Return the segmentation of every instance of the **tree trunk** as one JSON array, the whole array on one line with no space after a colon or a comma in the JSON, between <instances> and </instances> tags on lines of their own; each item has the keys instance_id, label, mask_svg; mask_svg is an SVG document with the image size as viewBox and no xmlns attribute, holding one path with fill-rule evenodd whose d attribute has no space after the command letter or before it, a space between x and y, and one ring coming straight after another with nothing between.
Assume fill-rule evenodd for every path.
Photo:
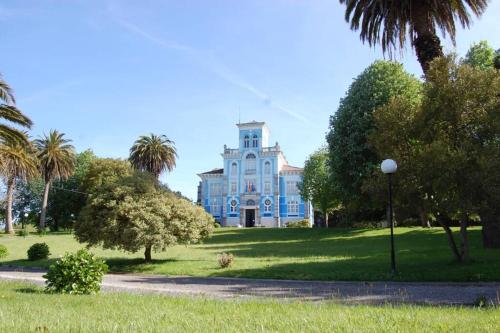
<instances>
[{"instance_id":1,"label":"tree trunk","mask_svg":"<svg viewBox=\"0 0 500 333\"><path fill-rule=\"evenodd\" d=\"M453 237L453 234L451 228L445 224L441 222L438 223L443 227L447 236L448 241L453 254L455 258L458 262L462 262L462 258L455 241Z\"/></svg>"},{"instance_id":2,"label":"tree trunk","mask_svg":"<svg viewBox=\"0 0 500 333\"><path fill-rule=\"evenodd\" d=\"M419 209L419 215L422 227L425 228L429 228L431 227L430 222L424 209Z\"/></svg>"},{"instance_id":3,"label":"tree trunk","mask_svg":"<svg viewBox=\"0 0 500 333\"><path fill-rule=\"evenodd\" d=\"M461 256L462 262L466 262L469 261L469 251L468 236L467 232L468 222L467 217L463 217L460 222L460 226L461 244Z\"/></svg>"},{"instance_id":4,"label":"tree trunk","mask_svg":"<svg viewBox=\"0 0 500 333\"><path fill-rule=\"evenodd\" d=\"M328 215L330 214L326 213L324 214L325 216L324 215L325 223L325 227L328 228L329 226L329 217Z\"/></svg>"},{"instance_id":5,"label":"tree trunk","mask_svg":"<svg viewBox=\"0 0 500 333\"><path fill-rule=\"evenodd\" d=\"M50 186L50 181L46 181L45 185L43 198L41 212L39 224L39 228L42 232L45 228L46 222L46 218L48 202L48 198Z\"/></svg>"},{"instance_id":6,"label":"tree trunk","mask_svg":"<svg viewBox=\"0 0 500 333\"><path fill-rule=\"evenodd\" d=\"M144 253L145 257L145 261L147 262L151 262L152 261L151 254L151 249L152 249L151 245L147 245L145 248L145 252Z\"/></svg>"},{"instance_id":7,"label":"tree trunk","mask_svg":"<svg viewBox=\"0 0 500 333\"><path fill-rule=\"evenodd\" d=\"M482 227L482 231L483 245L486 248L500 248L500 209L493 209L490 207L482 210L480 214ZM499 210L497 213L495 210Z\"/></svg>"},{"instance_id":8,"label":"tree trunk","mask_svg":"<svg viewBox=\"0 0 500 333\"><path fill-rule=\"evenodd\" d=\"M6 218L5 233L12 234L14 234L13 222L12 213L13 198L15 185L15 178L10 178L9 180L8 178L7 191L6 212Z\"/></svg>"},{"instance_id":9,"label":"tree trunk","mask_svg":"<svg viewBox=\"0 0 500 333\"><path fill-rule=\"evenodd\" d=\"M416 37L413 41L413 45L419 62L425 75L426 74L430 66L431 61L436 58L443 56L443 52L439 37L436 34L432 20L429 16L424 7L419 2L415 1L415 5L412 9L413 14L412 20L414 23L414 28L416 33Z\"/></svg>"}]
</instances>

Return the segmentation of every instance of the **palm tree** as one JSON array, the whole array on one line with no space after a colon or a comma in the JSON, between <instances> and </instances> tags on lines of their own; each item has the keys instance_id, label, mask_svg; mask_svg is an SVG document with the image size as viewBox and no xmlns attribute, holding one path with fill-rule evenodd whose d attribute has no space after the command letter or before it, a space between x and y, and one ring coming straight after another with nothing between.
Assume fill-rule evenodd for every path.
<instances>
[{"instance_id":1,"label":"palm tree","mask_svg":"<svg viewBox=\"0 0 500 333\"><path fill-rule=\"evenodd\" d=\"M15 106L15 98L11 88L3 79L0 74L0 119L6 120L11 123L25 127L29 129L32 125L32 121L19 110ZM0 140L3 144L8 141L16 141L24 144L28 144L27 137L24 132L15 128L10 125L0 124Z\"/></svg>"},{"instance_id":2,"label":"palm tree","mask_svg":"<svg viewBox=\"0 0 500 333\"><path fill-rule=\"evenodd\" d=\"M151 173L155 176L158 181L160 174L166 170L172 171L176 164L177 152L173 141L169 140L165 135L158 135L150 134L150 136L141 136L130 149L130 155L129 160L134 168Z\"/></svg>"},{"instance_id":3,"label":"palm tree","mask_svg":"<svg viewBox=\"0 0 500 333\"><path fill-rule=\"evenodd\" d=\"M45 226L49 191L51 184L53 180L66 180L73 173L75 165L75 154L74 147L70 144L71 140L64 138L65 133L61 133L55 130L51 130L48 136L45 135L39 139L35 140L35 145L40 163L40 170L45 181L45 185L41 212L39 226L40 230L44 230Z\"/></svg>"},{"instance_id":4,"label":"palm tree","mask_svg":"<svg viewBox=\"0 0 500 333\"><path fill-rule=\"evenodd\" d=\"M440 29L444 37L448 33L453 43L455 43L456 19L464 28L471 26L471 13L479 17L485 10L488 4L488 0L403 0L399 1L389 0L340 0L340 4L346 4L345 18L350 24L352 30L360 30L360 37L363 42L367 40L370 46L380 43L384 52L395 50L398 46L402 49L408 36L423 70L426 74L432 59L443 55L440 40L436 33L436 29Z\"/></svg>"},{"instance_id":5,"label":"palm tree","mask_svg":"<svg viewBox=\"0 0 500 333\"><path fill-rule=\"evenodd\" d=\"M7 184L6 215L6 220L5 233L14 233L12 218L12 210L14 190L17 180L26 181L33 178L37 175L37 160L31 144L26 145L16 141L8 141L0 146L0 172L5 179ZM28 142L27 137L25 137L26 142Z\"/></svg>"}]
</instances>

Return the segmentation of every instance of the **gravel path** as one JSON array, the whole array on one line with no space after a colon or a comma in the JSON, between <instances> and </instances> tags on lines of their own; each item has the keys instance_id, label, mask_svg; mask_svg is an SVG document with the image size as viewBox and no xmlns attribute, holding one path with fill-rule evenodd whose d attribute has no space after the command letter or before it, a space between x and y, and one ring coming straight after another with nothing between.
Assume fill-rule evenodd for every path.
<instances>
[{"instance_id":1,"label":"gravel path","mask_svg":"<svg viewBox=\"0 0 500 333\"><path fill-rule=\"evenodd\" d=\"M137 293L151 293L171 295L199 295L218 298L230 298L253 297L276 298L286 300L303 300L316 301L331 300L349 304L361 304L402 303L443 305L472 304L479 298L485 298L491 303L500 304L500 283L480 283L384 282L333 282L253 279L224 278L173 277L154 275L130 274L107 274L104 279L102 285L103 290ZM0 266L0 279L31 282L40 285L44 284L43 275L45 271L38 269L18 267Z\"/></svg>"}]
</instances>

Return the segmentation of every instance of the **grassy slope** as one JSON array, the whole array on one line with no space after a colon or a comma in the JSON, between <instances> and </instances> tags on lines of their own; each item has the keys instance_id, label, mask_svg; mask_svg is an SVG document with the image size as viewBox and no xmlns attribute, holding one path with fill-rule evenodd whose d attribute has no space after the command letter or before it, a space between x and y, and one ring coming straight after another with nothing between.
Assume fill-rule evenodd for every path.
<instances>
[{"instance_id":1,"label":"grassy slope","mask_svg":"<svg viewBox=\"0 0 500 333\"><path fill-rule=\"evenodd\" d=\"M389 238L387 229L374 230L304 229L217 229L212 238L199 245L172 247L166 252L152 255L155 260L153 264L142 264L142 253L130 254L118 251L104 250L97 248L92 251L106 258L112 269L116 271L129 271L177 275L253 277L260 278L334 280L389 280ZM400 274L394 279L408 281L500 281L500 250L482 249L480 228L471 228L470 233L471 255L474 261L466 266L453 263L446 239L441 229L396 228L397 267ZM75 241L71 235L50 235L42 237L34 235L26 238L5 236L0 238L0 243L8 247L10 255L1 261L11 264L20 265L46 266L66 251L73 251L83 246ZM45 242L49 244L52 255L49 261L30 262L24 260L28 247L35 242ZM235 262L232 268L224 270L217 268L217 254L223 251L232 252L235 256Z\"/></svg>"},{"instance_id":2,"label":"grassy slope","mask_svg":"<svg viewBox=\"0 0 500 333\"><path fill-rule=\"evenodd\" d=\"M0 281L0 332L146 332L261 332L265 331L294 332L475 332L497 332L500 324L500 310L492 309L443 307L389 306L349 306L326 303L281 303L274 301L235 301L211 300L200 298L178 298L148 295L144 296L112 293L90 296L54 295L43 294L40 290L25 284L5 282Z\"/></svg>"}]
</instances>

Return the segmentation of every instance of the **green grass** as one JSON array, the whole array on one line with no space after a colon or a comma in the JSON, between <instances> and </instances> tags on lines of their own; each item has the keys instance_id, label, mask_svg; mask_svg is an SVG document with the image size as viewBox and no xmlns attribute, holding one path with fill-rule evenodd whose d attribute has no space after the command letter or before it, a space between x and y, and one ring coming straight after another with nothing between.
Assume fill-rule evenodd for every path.
<instances>
[{"instance_id":1,"label":"green grass","mask_svg":"<svg viewBox=\"0 0 500 333\"><path fill-rule=\"evenodd\" d=\"M150 264L143 264L142 252L133 254L96 248L92 251L105 258L113 271L151 273L173 275L248 277L257 278L332 280L384 280L417 281L500 281L500 249L483 249L481 239L481 229L476 227L469 230L472 262L468 264L460 264L454 263L443 231L439 228L428 229L416 228L397 228L395 241L398 275L394 277L390 276L389 251L389 229L370 230L366 229L241 229L229 228L217 229L212 237L203 244L169 248L166 252L153 254L154 262ZM66 251L74 251L82 247L70 234L50 234L42 237L33 234L25 238L18 236L8 236L0 237L0 244L4 244L10 252L9 256L1 260L7 264L46 267ZM30 262L26 261L26 251L34 242L46 242L49 246L52 254L48 260ZM219 269L217 263L217 255L223 251L233 253L235 257L234 265L228 269Z\"/></svg>"},{"instance_id":2,"label":"green grass","mask_svg":"<svg viewBox=\"0 0 500 333\"><path fill-rule=\"evenodd\" d=\"M217 332L497 332L500 324L500 310L493 308L431 307L415 306L349 306L330 303L282 302L267 300L212 300L203 298L169 297L150 295L133 295L122 293L107 293L90 296L58 295L44 293L39 289L30 285L0 281L0 331L13 333L20 332Z\"/></svg>"}]
</instances>

